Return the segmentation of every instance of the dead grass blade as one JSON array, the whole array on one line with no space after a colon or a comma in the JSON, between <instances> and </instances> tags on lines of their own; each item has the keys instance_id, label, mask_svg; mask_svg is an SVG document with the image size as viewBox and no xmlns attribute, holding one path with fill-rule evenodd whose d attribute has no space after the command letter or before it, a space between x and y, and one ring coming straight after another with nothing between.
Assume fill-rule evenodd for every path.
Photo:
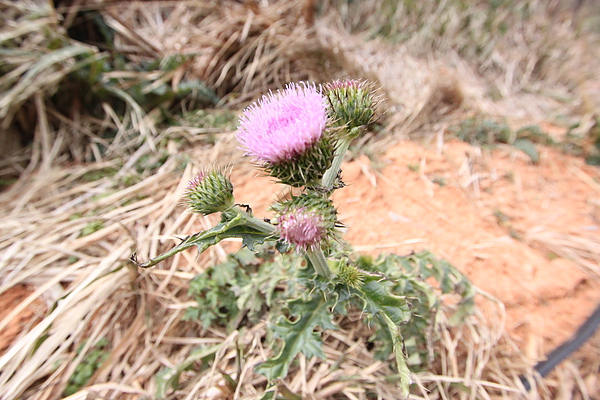
<instances>
[{"instance_id":1,"label":"dead grass blade","mask_svg":"<svg viewBox=\"0 0 600 400\"><path fill-rule=\"evenodd\" d=\"M574 262L595 280L600 280L600 237L596 234L591 233L587 234L582 233L572 234L554 232L543 229L533 229L526 233L527 240L542 246L558 256L571 260Z\"/></svg>"},{"instance_id":2,"label":"dead grass blade","mask_svg":"<svg viewBox=\"0 0 600 400\"><path fill-rule=\"evenodd\" d=\"M218 2L205 2L186 1L175 3L156 3L148 4L138 3L118 5L110 10L110 15L118 15L122 24L142 38L168 54L175 53L196 55L190 72L199 76L221 96L227 96L226 102L232 106L238 106L263 94L266 88L280 88L290 81L310 80L320 82L333 78L340 71L330 48L323 46L312 27L304 19L304 10L295 3L279 1L260 5L230 1Z\"/></svg>"}]
</instances>

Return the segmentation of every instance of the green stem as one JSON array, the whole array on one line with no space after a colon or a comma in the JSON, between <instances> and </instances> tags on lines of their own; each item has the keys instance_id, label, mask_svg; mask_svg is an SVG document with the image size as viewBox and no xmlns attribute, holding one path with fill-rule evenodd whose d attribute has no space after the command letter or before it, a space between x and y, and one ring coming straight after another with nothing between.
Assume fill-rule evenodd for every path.
<instances>
[{"instance_id":1,"label":"green stem","mask_svg":"<svg viewBox=\"0 0 600 400\"><path fill-rule=\"evenodd\" d=\"M153 258L146 262L142 263L138 262L136 253L133 253L130 258L130 262L131 261L141 268L148 268L152 267L156 265L162 261L175 255L176 254L196 245L193 243L185 243L185 244L177 246L168 251Z\"/></svg>"},{"instance_id":2,"label":"green stem","mask_svg":"<svg viewBox=\"0 0 600 400\"><path fill-rule=\"evenodd\" d=\"M339 145L336 149L331 167L327 170L322 179L322 186L325 188L332 188L342 164L345 154L350 146L351 140L345 139L341 139Z\"/></svg>"},{"instance_id":3,"label":"green stem","mask_svg":"<svg viewBox=\"0 0 600 400\"><path fill-rule=\"evenodd\" d=\"M207 248L219 242L226 237L243 237L244 232L239 230L240 227L247 227L256 232L250 232L255 235L257 230L267 237L273 236L276 232L276 227L265 221L254 217L238 207L235 206L223 212L224 220L219 224L211 229L188 236L178 245L174 247L170 250L144 263L138 262L134 253L130 259L141 268L149 268L170 257L193 246L197 246L200 253Z\"/></svg>"},{"instance_id":4,"label":"green stem","mask_svg":"<svg viewBox=\"0 0 600 400\"><path fill-rule=\"evenodd\" d=\"M243 210L237 206L234 206L223 213L226 219L230 221L239 215L241 216L243 221L242 225L250 227L264 233L271 234L275 233L277 227L261 219L254 217L249 213Z\"/></svg>"},{"instance_id":5,"label":"green stem","mask_svg":"<svg viewBox=\"0 0 600 400\"><path fill-rule=\"evenodd\" d=\"M307 250L306 254L313 266L318 275L325 277L327 279L331 279L332 273L321 249L319 248L315 250Z\"/></svg>"},{"instance_id":6,"label":"green stem","mask_svg":"<svg viewBox=\"0 0 600 400\"><path fill-rule=\"evenodd\" d=\"M240 209L241 214L246 218L246 222L244 225L255 229L261 232L265 233L272 234L276 232L276 227L273 225L261 219L252 216L248 213Z\"/></svg>"}]
</instances>

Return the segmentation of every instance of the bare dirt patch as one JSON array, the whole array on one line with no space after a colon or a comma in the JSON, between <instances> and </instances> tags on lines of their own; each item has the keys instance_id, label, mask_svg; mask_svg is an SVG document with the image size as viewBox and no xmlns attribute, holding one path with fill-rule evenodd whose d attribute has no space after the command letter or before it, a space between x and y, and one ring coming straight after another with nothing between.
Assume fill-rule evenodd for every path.
<instances>
[{"instance_id":1,"label":"bare dirt patch","mask_svg":"<svg viewBox=\"0 0 600 400\"><path fill-rule=\"evenodd\" d=\"M559 257L529 238L537 232L547 231L599 236L594 200L599 194L591 182L600 176L598 170L584 165L581 160L564 155L553 149L542 149L542 163L533 166L521 153L509 148L483 151L460 142L446 143L440 151L410 142L402 142L389 150L382 160L386 167L376 172L367 159L362 158L345 166L344 177L351 186L335 194L341 217L350 227L346 238L358 247L374 253L389 251L404 253L426 248L447 259L468 275L477 286L504 302L508 312L507 330L522 346L533 335L542 337L547 344L554 345L567 338L592 311L600 299L597 275L569 260ZM586 176L592 180L586 183L580 176Z\"/></svg>"},{"instance_id":2,"label":"bare dirt patch","mask_svg":"<svg viewBox=\"0 0 600 400\"><path fill-rule=\"evenodd\" d=\"M24 302L34 291L29 285L17 285L0 294L0 300L2 307L0 310L0 321L2 321L11 314L15 313L15 309L19 306L19 310L13 318L9 320L5 327L0 328L0 355L4 354L19 335L26 332L41 320L45 311L45 305L38 297L28 304Z\"/></svg>"}]
</instances>

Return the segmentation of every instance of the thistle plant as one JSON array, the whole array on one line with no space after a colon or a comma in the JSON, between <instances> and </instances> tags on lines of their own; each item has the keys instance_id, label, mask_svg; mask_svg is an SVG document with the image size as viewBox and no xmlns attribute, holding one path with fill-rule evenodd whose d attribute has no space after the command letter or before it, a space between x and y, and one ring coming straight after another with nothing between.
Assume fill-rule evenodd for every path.
<instances>
[{"instance_id":1,"label":"thistle plant","mask_svg":"<svg viewBox=\"0 0 600 400\"><path fill-rule=\"evenodd\" d=\"M191 181L185 195L189 208L204 215L221 211L221 221L211 229L185 237L175 248L144 263L139 263L133 254L132 259L139 267L146 268L195 245L200 253L225 238L240 237L244 246L258 257L266 246L273 246L282 254L276 267L264 269L273 271L267 278L258 273L249 276L241 261L247 257L239 255L226 265L227 270L237 270L234 280L214 279L223 267L214 267L193 281L190 292L197 294L199 308L189 314L209 323L226 320L227 314L199 315L206 309L226 309L237 315L245 308L250 319L257 308L248 305L249 299L263 299L259 308L266 306L271 309L273 337L281 339L278 351L254 370L270 379L267 393L273 396L279 378L285 377L298 354L325 358L319 332L337 328L333 317L353 307L361 310L367 322L377 328L379 337L388 338L382 352L395 360L398 383L404 397L408 396L411 377L407 362L413 355L406 354L402 330L414 334L413 328L408 329L412 314L408 296L422 298L428 313L419 305L411 305L424 315L435 314L439 306L437 293L423 280L431 276L447 285L440 291L445 293L455 288L447 282L460 281L462 299L470 299L473 293L466 281L456 279L459 274L448 266L417 269L404 266L406 274L398 274L392 267L403 270L399 259L372 262L353 253L341 237L336 209L330 197L334 191L343 187L340 183L340 166L351 141L360 135L375 118L379 102L370 84L353 80L332 82L321 87L309 83L289 84L284 90L269 94L246 108L241 116L237 136L242 148L264 172L301 193L271 205L276 217L266 220L255 217L249 208L235 204L232 185L223 170L216 168L204 169ZM283 283L287 289L278 292L274 288ZM218 288L210 288L211 282L221 282ZM424 329L417 323L415 329L423 335ZM269 292L262 292L266 281Z\"/></svg>"}]
</instances>

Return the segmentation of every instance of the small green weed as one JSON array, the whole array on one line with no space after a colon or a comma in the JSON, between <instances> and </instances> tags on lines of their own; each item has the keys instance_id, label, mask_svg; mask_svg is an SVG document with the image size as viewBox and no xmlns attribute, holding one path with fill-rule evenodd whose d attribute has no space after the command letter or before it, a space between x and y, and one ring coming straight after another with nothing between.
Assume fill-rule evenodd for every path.
<instances>
[{"instance_id":1,"label":"small green weed","mask_svg":"<svg viewBox=\"0 0 600 400\"><path fill-rule=\"evenodd\" d=\"M493 146L500 143L504 144L508 144L528 155L533 163L539 163L539 154L534 144L551 145L556 144L548 134L544 132L537 125L523 127L515 132L505 122L497 121L481 116L476 116L462 121L457 125L450 127L449 131L461 140L476 146Z\"/></svg>"},{"instance_id":2,"label":"small green weed","mask_svg":"<svg viewBox=\"0 0 600 400\"><path fill-rule=\"evenodd\" d=\"M461 121L459 125L450 127L450 132L454 134L460 140L476 146L491 146L497 143L507 143L514 141L510 127L505 122L499 122L489 119L481 117L473 117Z\"/></svg>"},{"instance_id":3,"label":"small green weed","mask_svg":"<svg viewBox=\"0 0 600 400\"><path fill-rule=\"evenodd\" d=\"M232 131L236 129L238 121L238 116L236 112L228 110L212 109L203 109L189 112L183 114L175 120L175 125L186 125L193 126L197 128L221 130Z\"/></svg>"},{"instance_id":4,"label":"small green weed","mask_svg":"<svg viewBox=\"0 0 600 400\"><path fill-rule=\"evenodd\" d=\"M67 386L63 393L64 396L70 396L86 385L90 378L106 359L108 357L108 353L105 348L107 347L109 341L105 338L101 338L93 347L90 352L77 367L73 374L70 378ZM78 347L77 354L79 355L85 346L85 342Z\"/></svg>"},{"instance_id":5,"label":"small green weed","mask_svg":"<svg viewBox=\"0 0 600 400\"><path fill-rule=\"evenodd\" d=\"M136 170L139 174L141 174L147 171L151 172L156 170L162 166L167 160L169 158L169 154L165 151L160 151L157 155L156 153L143 155L135 164Z\"/></svg>"},{"instance_id":6,"label":"small green weed","mask_svg":"<svg viewBox=\"0 0 600 400\"><path fill-rule=\"evenodd\" d=\"M416 163L412 163L407 165L410 171L415 172L419 172L420 168L420 165Z\"/></svg>"},{"instance_id":7,"label":"small green weed","mask_svg":"<svg viewBox=\"0 0 600 400\"><path fill-rule=\"evenodd\" d=\"M101 179L105 177L113 177L118 171L118 169L111 167L104 168L90 171L81 176L81 180L84 182L92 182Z\"/></svg>"},{"instance_id":8,"label":"small green weed","mask_svg":"<svg viewBox=\"0 0 600 400\"><path fill-rule=\"evenodd\" d=\"M84 226L81 231L80 237L86 236L98 231L104 228L105 226L103 221L99 220L95 220L90 222Z\"/></svg>"},{"instance_id":9,"label":"small green weed","mask_svg":"<svg viewBox=\"0 0 600 400\"><path fill-rule=\"evenodd\" d=\"M571 126L565 140L563 147L570 153L585 157L587 165L600 165L600 118L599 116L583 134L575 134L573 131L580 128L580 124L578 123Z\"/></svg>"},{"instance_id":10,"label":"small green weed","mask_svg":"<svg viewBox=\"0 0 600 400\"><path fill-rule=\"evenodd\" d=\"M443 176L437 175L436 175L431 178L431 181L441 187L442 187L446 186L447 182L447 178Z\"/></svg>"}]
</instances>

